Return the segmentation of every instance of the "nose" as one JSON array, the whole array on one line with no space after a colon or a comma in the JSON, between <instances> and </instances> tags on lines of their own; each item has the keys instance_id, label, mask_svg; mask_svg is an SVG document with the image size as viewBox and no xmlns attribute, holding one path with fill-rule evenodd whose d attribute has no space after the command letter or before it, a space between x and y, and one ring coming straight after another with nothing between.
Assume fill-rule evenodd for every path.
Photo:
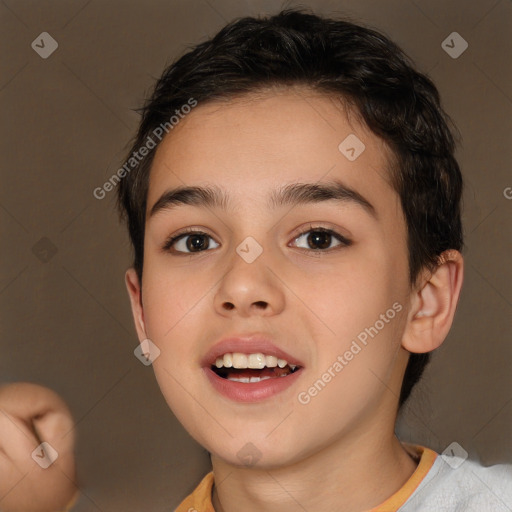
<instances>
[{"instance_id":1,"label":"nose","mask_svg":"<svg viewBox=\"0 0 512 512\"><path fill-rule=\"evenodd\" d=\"M268 261L263 254L251 263L247 263L235 252L230 262L230 266L221 281L214 300L215 309L220 314L226 316L238 316L246 318L252 316L270 316L278 314L283 310L285 301L283 285L276 272L269 266Z\"/></svg>"}]
</instances>

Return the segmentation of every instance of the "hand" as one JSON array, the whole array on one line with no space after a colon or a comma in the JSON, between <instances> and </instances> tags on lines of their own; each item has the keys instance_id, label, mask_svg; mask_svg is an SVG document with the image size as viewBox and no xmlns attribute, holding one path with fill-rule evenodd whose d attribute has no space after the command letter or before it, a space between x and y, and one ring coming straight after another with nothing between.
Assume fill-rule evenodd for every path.
<instances>
[{"instance_id":1,"label":"hand","mask_svg":"<svg viewBox=\"0 0 512 512\"><path fill-rule=\"evenodd\" d=\"M58 394L47 388L34 384L22 382L0 386L0 512L55 512L64 510L77 495L74 455L73 451L75 439L74 423L68 407ZM44 470L32 457L32 452L43 442L47 442L58 452L58 458Z\"/></svg>"}]
</instances>

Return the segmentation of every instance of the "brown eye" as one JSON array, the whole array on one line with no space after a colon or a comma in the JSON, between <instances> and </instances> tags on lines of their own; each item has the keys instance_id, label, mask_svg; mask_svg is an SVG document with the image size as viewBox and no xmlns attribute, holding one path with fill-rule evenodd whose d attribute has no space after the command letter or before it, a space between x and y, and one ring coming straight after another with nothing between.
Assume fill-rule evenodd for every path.
<instances>
[{"instance_id":1,"label":"brown eye","mask_svg":"<svg viewBox=\"0 0 512 512\"><path fill-rule=\"evenodd\" d=\"M309 234L307 238L308 244L311 249L328 249L331 243L332 235L324 232L314 231Z\"/></svg>"},{"instance_id":2,"label":"brown eye","mask_svg":"<svg viewBox=\"0 0 512 512\"><path fill-rule=\"evenodd\" d=\"M195 235L190 235L185 237L186 243L185 241L186 248L192 252L208 249L209 245L208 238L203 235L197 234Z\"/></svg>"},{"instance_id":3,"label":"brown eye","mask_svg":"<svg viewBox=\"0 0 512 512\"><path fill-rule=\"evenodd\" d=\"M208 249L219 247L218 243L214 241L212 237L206 233L191 231L192 232L182 233L169 239L164 246L164 250L168 251L188 254L202 252ZM210 247L211 241L216 244L214 247Z\"/></svg>"},{"instance_id":4,"label":"brown eye","mask_svg":"<svg viewBox=\"0 0 512 512\"><path fill-rule=\"evenodd\" d=\"M329 229L323 228L315 228L307 231L295 238L296 243L301 239L305 241L307 246L302 246L298 245L298 247L317 252L321 251L325 252L329 249L341 246L347 246L352 243L341 235ZM331 245L334 241L336 245Z\"/></svg>"}]
</instances>

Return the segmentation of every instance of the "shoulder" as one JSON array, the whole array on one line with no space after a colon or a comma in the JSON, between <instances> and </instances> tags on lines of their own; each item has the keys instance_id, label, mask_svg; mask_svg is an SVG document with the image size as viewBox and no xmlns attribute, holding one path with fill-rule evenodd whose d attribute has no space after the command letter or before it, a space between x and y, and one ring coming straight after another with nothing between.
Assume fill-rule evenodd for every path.
<instances>
[{"instance_id":1,"label":"shoulder","mask_svg":"<svg viewBox=\"0 0 512 512\"><path fill-rule=\"evenodd\" d=\"M400 512L512 512L512 465L502 464L486 467L474 461L469 460L461 461L455 458L438 455L431 469L407 502L400 508Z\"/></svg>"}]
</instances>

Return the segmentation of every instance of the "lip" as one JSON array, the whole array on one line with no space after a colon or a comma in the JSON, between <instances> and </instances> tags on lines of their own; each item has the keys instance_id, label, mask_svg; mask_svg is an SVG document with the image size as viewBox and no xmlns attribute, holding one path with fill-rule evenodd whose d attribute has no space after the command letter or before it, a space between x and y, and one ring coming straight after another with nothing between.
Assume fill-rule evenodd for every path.
<instances>
[{"instance_id":1,"label":"lip","mask_svg":"<svg viewBox=\"0 0 512 512\"><path fill-rule=\"evenodd\" d=\"M302 368L285 377L279 377L267 379L259 382L245 383L231 381L218 376L214 371L209 368L204 367L203 370L210 383L221 394L234 401L247 403L254 402L258 402L281 393L292 385L302 373Z\"/></svg>"},{"instance_id":2,"label":"lip","mask_svg":"<svg viewBox=\"0 0 512 512\"><path fill-rule=\"evenodd\" d=\"M219 341L210 349L201 361L202 370L214 389L224 396L234 401L247 403L261 401L282 392L293 384L302 373L304 365L300 360L279 347L267 336L258 333L254 334L230 336ZM247 354L261 353L279 358L299 367L295 372L283 377L277 377L263 380L259 382L246 383L231 381L218 376L211 368L217 358L225 354L235 352Z\"/></svg>"},{"instance_id":3,"label":"lip","mask_svg":"<svg viewBox=\"0 0 512 512\"><path fill-rule=\"evenodd\" d=\"M214 365L217 358L227 353L233 353L235 352L247 354L262 353L266 355L270 355L285 360L289 363L297 366L304 367L303 363L287 352L275 345L269 337L264 336L257 334L245 335L233 336L223 339L214 345L207 353L201 361L201 366L209 368L212 365Z\"/></svg>"}]
</instances>

